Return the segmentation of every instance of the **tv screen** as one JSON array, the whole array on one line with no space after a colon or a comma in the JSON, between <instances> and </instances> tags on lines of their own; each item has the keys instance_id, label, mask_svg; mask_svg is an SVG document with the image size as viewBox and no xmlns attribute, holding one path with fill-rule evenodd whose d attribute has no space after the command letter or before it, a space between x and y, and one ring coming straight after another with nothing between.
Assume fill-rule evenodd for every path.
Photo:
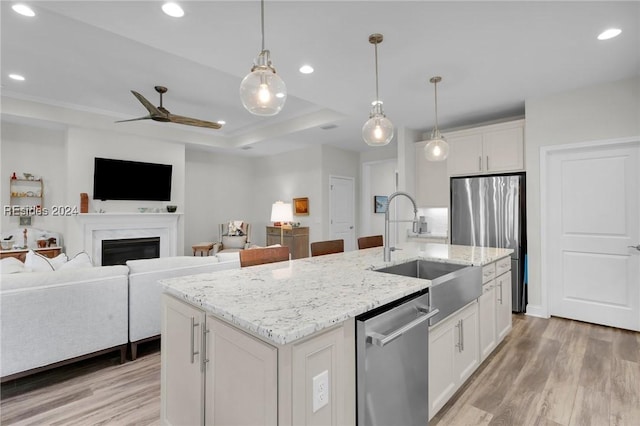
<instances>
[{"instance_id":1,"label":"tv screen","mask_svg":"<svg viewBox=\"0 0 640 426\"><path fill-rule=\"evenodd\" d=\"M102 200L129 200L152 201L170 201L171 191L172 165L150 163L101 158L96 157L94 165L94 180L93 199Z\"/></svg>"}]
</instances>

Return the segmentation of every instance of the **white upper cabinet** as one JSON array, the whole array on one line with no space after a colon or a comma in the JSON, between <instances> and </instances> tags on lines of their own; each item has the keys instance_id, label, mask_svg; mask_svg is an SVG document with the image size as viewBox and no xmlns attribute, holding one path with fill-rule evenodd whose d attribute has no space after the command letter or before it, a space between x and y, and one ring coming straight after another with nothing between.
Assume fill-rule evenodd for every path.
<instances>
[{"instance_id":1,"label":"white upper cabinet","mask_svg":"<svg viewBox=\"0 0 640 426\"><path fill-rule=\"evenodd\" d=\"M522 171L524 167L524 119L510 122L484 126L445 134L450 146L450 153L448 159L448 175L463 175L515 171Z\"/></svg>"},{"instance_id":2,"label":"white upper cabinet","mask_svg":"<svg viewBox=\"0 0 640 426\"><path fill-rule=\"evenodd\" d=\"M416 192L416 201L419 207L448 207L449 201L449 179L447 173L447 161L433 162L427 160L424 154L424 147L428 141L415 142Z\"/></svg>"}]
</instances>

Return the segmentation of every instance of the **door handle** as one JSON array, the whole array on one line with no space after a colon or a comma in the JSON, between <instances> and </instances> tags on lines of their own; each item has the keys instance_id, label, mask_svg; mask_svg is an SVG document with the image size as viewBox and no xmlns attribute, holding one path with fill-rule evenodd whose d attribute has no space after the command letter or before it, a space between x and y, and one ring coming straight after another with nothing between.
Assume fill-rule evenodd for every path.
<instances>
[{"instance_id":1,"label":"door handle","mask_svg":"<svg viewBox=\"0 0 640 426\"><path fill-rule=\"evenodd\" d=\"M489 156L486 156L486 169L488 172L490 168L489 167Z\"/></svg>"},{"instance_id":2,"label":"door handle","mask_svg":"<svg viewBox=\"0 0 640 426\"><path fill-rule=\"evenodd\" d=\"M640 244L639 244L635 246L627 246L630 248L634 248L639 251L640 251Z\"/></svg>"},{"instance_id":3,"label":"door handle","mask_svg":"<svg viewBox=\"0 0 640 426\"><path fill-rule=\"evenodd\" d=\"M190 321L191 328L190 341L190 361L192 365L195 361L195 355L199 355L199 351L195 351L195 327L197 327L201 324L195 322L195 318L191 316Z\"/></svg>"},{"instance_id":4,"label":"door handle","mask_svg":"<svg viewBox=\"0 0 640 426\"><path fill-rule=\"evenodd\" d=\"M429 310L422 308L417 309L424 314L397 329L386 336L379 333L373 332L367 333L366 339L368 343L371 343L377 346L382 347L399 337L406 332L420 324L428 320L439 313L439 309L436 308Z\"/></svg>"},{"instance_id":5,"label":"door handle","mask_svg":"<svg viewBox=\"0 0 640 426\"><path fill-rule=\"evenodd\" d=\"M479 171L482 171L482 159L480 155L478 158L479 159L478 166Z\"/></svg>"}]
</instances>

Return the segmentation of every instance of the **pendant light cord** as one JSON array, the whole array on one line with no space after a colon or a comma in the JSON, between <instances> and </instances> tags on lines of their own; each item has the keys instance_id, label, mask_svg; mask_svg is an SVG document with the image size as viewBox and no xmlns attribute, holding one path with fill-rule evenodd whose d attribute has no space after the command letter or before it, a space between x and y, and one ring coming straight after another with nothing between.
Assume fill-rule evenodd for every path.
<instances>
[{"instance_id":1,"label":"pendant light cord","mask_svg":"<svg viewBox=\"0 0 640 426\"><path fill-rule=\"evenodd\" d=\"M261 0L261 26L262 46L262 51L266 50L265 49L264 34L264 0Z\"/></svg>"},{"instance_id":2,"label":"pendant light cord","mask_svg":"<svg viewBox=\"0 0 640 426\"><path fill-rule=\"evenodd\" d=\"M376 89L376 104L379 105L379 99L378 80L378 55L377 48L378 42L374 43L375 59L375 69Z\"/></svg>"},{"instance_id":3,"label":"pendant light cord","mask_svg":"<svg viewBox=\"0 0 640 426\"><path fill-rule=\"evenodd\" d=\"M437 82L434 82L435 98L435 130L438 131L438 113L437 94Z\"/></svg>"}]
</instances>

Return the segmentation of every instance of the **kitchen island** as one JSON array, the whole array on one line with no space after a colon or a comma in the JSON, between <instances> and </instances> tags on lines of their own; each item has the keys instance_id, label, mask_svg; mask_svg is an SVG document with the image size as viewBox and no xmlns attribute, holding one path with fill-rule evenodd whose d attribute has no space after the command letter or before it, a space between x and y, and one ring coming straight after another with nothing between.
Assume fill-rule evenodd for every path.
<instances>
[{"instance_id":1,"label":"kitchen island","mask_svg":"<svg viewBox=\"0 0 640 426\"><path fill-rule=\"evenodd\" d=\"M162 423L167 424L355 424L355 316L428 288L432 281L376 272L377 269L418 259L487 267L509 256L511 250L438 244L406 243L393 253L391 262L383 262L382 247L214 273L164 280L162 358Z\"/></svg>"}]
</instances>

